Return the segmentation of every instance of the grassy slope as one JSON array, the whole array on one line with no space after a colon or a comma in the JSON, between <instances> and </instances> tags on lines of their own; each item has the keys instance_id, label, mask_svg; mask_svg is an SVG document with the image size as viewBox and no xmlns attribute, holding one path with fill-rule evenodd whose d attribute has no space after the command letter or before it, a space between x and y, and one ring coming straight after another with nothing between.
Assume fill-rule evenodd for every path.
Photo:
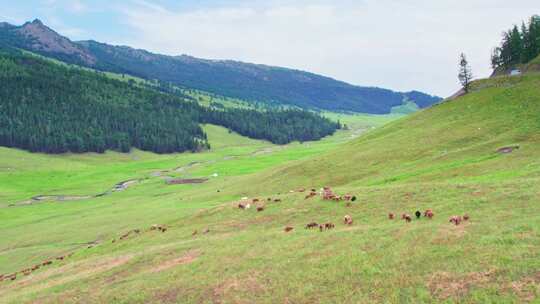
<instances>
[{"instance_id":1,"label":"grassy slope","mask_svg":"<svg viewBox=\"0 0 540 304\"><path fill-rule=\"evenodd\" d=\"M77 302L82 298L89 302L143 303L149 302L218 303L364 303L479 302L516 303L538 299L540 284L540 190L540 121L540 76L531 74L523 77L501 78L476 82L476 92L399 120L342 145L352 134L344 131L319 143L295 144L272 153L252 154L247 146L240 157L217 163L205 163L188 170L189 175L202 176L218 171L219 177L201 185L165 186L161 180L150 179L126 191L98 199L64 204L52 203L0 209L2 240L0 263L3 271L12 271L49 256L77 248L76 242L100 240L100 246L88 249L81 245L70 259L13 282L0 284L0 299L6 302ZM333 185L338 191L355 193L360 199L351 207L313 199L304 201L302 193L289 193L290 188ZM270 203L264 212L237 210L231 202L243 196L281 197L283 203ZM398 213L433 208L436 214L434 221L416 220L409 224L385 219L389 210ZM153 222L170 225L164 234L149 232L113 244L109 240L132 228L146 228ZM307 231L301 228L310 221L334 221L338 227L330 232ZM447 222L449 215L466 213L472 216L471 222L455 227ZM522 146L518 151L505 155L494 153L498 148L514 144ZM346 228L340 222L345 213L353 216L356 224ZM285 225L293 225L296 229L287 235L281 231ZM209 227L210 234L199 233Z\"/></svg>"}]
</instances>

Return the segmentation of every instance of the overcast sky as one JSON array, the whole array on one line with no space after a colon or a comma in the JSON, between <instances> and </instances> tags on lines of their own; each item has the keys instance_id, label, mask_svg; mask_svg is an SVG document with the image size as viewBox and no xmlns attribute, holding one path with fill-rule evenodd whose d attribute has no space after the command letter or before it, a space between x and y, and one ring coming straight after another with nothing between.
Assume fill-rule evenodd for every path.
<instances>
[{"instance_id":1,"label":"overcast sky","mask_svg":"<svg viewBox=\"0 0 540 304\"><path fill-rule=\"evenodd\" d=\"M196 1L104 0L34 0L24 1L0 0L0 20L18 24L37 17L62 34L74 40L92 39L113 44L123 44L171 55L187 54L208 59L230 59L300 69L325 75L357 85L382 87L403 91L415 89L446 97L457 89L457 65L459 53L466 52L476 77L488 77L491 71L489 62L491 49L498 44L502 31L534 14L540 14L540 0L339 0L283 1L279 0L249 1L200 0Z\"/></svg>"}]
</instances>

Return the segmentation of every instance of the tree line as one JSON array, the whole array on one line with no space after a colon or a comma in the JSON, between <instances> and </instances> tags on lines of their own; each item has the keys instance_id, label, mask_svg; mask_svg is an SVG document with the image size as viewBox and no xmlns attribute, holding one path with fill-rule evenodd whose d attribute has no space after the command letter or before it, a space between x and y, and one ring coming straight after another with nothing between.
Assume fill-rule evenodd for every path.
<instances>
[{"instance_id":1,"label":"tree line","mask_svg":"<svg viewBox=\"0 0 540 304\"><path fill-rule=\"evenodd\" d=\"M496 47L493 51L491 60L493 69L496 69L501 67L506 69L515 65L527 63L540 55L540 16L532 16L527 23L523 22L520 28L516 25L511 29L503 33L502 40L499 47Z\"/></svg>"},{"instance_id":2,"label":"tree line","mask_svg":"<svg viewBox=\"0 0 540 304\"><path fill-rule=\"evenodd\" d=\"M143 87L107 77L99 73L61 65L18 52L3 52L0 48L0 145L24 149L32 152L61 153L103 152L107 150L126 152L133 148L162 153L197 151L210 148L206 135L200 127L201 123L210 123L223 126L242 135L282 144L297 140L303 141L315 140L334 133L341 125L313 113L299 110L271 110L261 111L229 108L223 109L207 108L179 95Z\"/></svg>"}]
</instances>

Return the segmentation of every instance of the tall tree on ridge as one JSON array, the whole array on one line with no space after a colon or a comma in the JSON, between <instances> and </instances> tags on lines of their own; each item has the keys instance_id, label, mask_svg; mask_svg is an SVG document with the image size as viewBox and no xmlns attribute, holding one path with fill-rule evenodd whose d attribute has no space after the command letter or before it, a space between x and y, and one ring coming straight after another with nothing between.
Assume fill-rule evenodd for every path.
<instances>
[{"instance_id":1,"label":"tall tree on ridge","mask_svg":"<svg viewBox=\"0 0 540 304\"><path fill-rule=\"evenodd\" d=\"M464 53L461 53L460 58L460 68L458 76L460 82L465 92L465 93L469 93L470 88L470 84L472 80L473 77L471 69Z\"/></svg>"}]
</instances>

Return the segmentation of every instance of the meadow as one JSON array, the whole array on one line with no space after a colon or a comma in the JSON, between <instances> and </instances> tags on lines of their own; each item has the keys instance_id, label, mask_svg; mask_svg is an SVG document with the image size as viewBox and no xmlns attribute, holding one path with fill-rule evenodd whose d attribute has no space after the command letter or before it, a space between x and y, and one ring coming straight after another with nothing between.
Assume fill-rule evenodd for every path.
<instances>
[{"instance_id":1,"label":"meadow","mask_svg":"<svg viewBox=\"0 0 540 304\"><path fill-rule=\"evenodd\" d=\"M0 302L13 303L341 303L510 303L537 302L540 291L540 152L540 75L532 74L513 78L503 77L475 82L471 94L404 117L398 115L385 117L325 113L350 127L320 141L278 146L241 137L219 127L205 126L213 150L197 154L156 155L142 152L52 156L0 149L0 273L10 273L60 255L74 254L17 280L0 282ZM90 195L106 191L119 181L139 180L127 190L85 200L16 205L38 194ZM318 196L307 200L299 188L318 188L329 185L339 194L351 193L359 198L350 205L322 200ZM236 205L242 197L264 200L265 211L241 210ZM414 219L410 224L399 219L400 214L429 209L435 212L434 219ZM166 185L165 177L177 178L204 177L210 181L194 185ZM322 232L303 228L309 222L335 222L337 228ZM449 216L469 214L472 219L457 226L448 222ZM150 230L152 224L167 225L166 233ZM498 153L500 147L520 146L510 153ZM341 222L347 213L355 220L350 227ZM142 231L120 240L120 236L133 229ZM395 213L398 219L389 220L388 212ZM285 234L286 225L295 229Z\"/></svg>"}]
</instances>

